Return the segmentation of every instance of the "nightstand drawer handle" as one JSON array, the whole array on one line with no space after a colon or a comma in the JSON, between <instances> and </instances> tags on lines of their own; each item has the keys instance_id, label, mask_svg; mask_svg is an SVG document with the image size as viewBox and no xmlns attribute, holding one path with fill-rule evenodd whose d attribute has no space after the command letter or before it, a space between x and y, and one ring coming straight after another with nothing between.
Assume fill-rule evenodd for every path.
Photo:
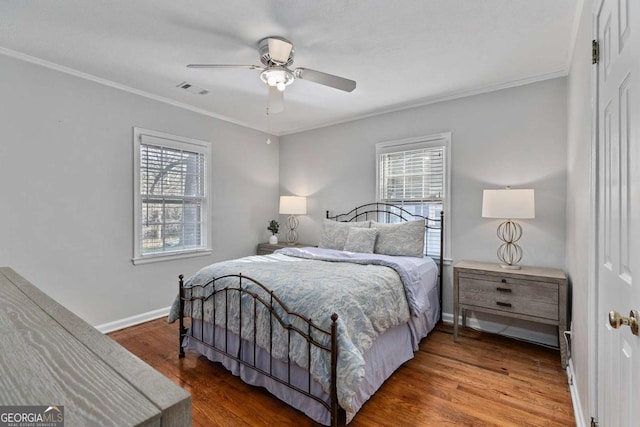
<instances>
[{"instance_id":1,"label":"nightstand drawer handle","mask_svg":"<svg viewBox=\"0 0 640 427\"><path fill-rule=\"evenodd\" d=\"M498 292L511 293L512 291L512 289L508 288L497 287L496 289Z\"/></svg>"},{"instance_id":2,"label":"nightstand drawer handle","mask_svg":"<svg viewBox=\"0 0 640 427\"><path fill-rule=\"evenodd\" d=\"M510 303L506 303L498 301L498 302L495 303L499 306L506 307L512 307L512 304Z\"/></svg>"},{"instance_id":3,"label":"nightstand drawer handle","mask_svg":"<svg viewBox=\"0 0 640 427\"><path fill-rule=\"evenodd\" d=\"M503 283L507 283L507 280L505 279L501 279L502 284Z\"/></svg>"}]
</instances>

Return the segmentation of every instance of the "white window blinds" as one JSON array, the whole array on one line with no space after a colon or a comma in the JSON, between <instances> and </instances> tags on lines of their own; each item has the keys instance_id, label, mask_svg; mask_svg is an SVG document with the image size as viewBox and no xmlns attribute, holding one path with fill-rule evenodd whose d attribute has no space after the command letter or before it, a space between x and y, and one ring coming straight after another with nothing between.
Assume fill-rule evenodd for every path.
<instances>
[{"instance_id":1,"label":"white window blinds","mask_svg":"<svg viewBox=\"0 0 640 427\"><path fill-rule=\"evenodd\" d=\"M380 193L379 197L381 201L441 201L444 193L444 146L380 154L379 177L379 185Z\"/></svg>"},{"instance_id":2,"label":"white window blinds","mask_svg":"<svg viewBox=\"0 0 640 427\"><path fill-rule=\"evenodd\" d=\"M188 251L207 249L206 231L207 227L207 194L206 177L207 151L205 147L169 139L159 138L141 134L139 144L139 172L137 240L137 256L142 257L152 255L170 254Z\"/></svg>"},{"instance_id":3,"label":"white window blinds","mask_svg":"<svg viewBox=\"0 0 640 427\"><path fill-rule=\"evenodd\" d=\"M378 156L377 175L378 183L378 200L384 202L400 206L414 214L423 216L436 220L440 220L440 214L446 204L447 190L447 153L448 135L447 138L428 138L377 144ZM440 239L441 231L437 229L428 229L425 244L425 253L432 256L438 256L440 252ZM429 225L439 226L439 222L434 222Z\"/></svg>"}]
</instances>

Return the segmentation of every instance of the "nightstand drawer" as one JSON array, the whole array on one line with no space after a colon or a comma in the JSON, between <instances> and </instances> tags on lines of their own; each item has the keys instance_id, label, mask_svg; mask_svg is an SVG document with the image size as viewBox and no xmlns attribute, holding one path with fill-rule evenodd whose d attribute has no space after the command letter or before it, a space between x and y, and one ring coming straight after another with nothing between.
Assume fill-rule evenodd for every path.
<instances>
[{"instance_id":1,"label":"nightstand drawer","mask_svg":"<svg viewBox=\"0 0 640 427\"><path fill-rule=\"evenodd\" d=\"M562 366L566 367L567 346L564 335L568 325L567 314L567 279L565 273L559 269L543 267L523 266L519 269L504 269L500 264L475 261L459 261L453 267L453 305L454 341L457 343L459 315L462 314L462 326L467 326L467 310L557 326L558 338Z\"/></svg>"},{"instance_id":2,"label":"nightstand drawer","mask_svg":"<svg viewBox=\"0 0 640 427\"><path fill-rule=\"evenodd\" d=\"M460 294L458 303L467 305L487 308L552 320L558 320L558 304L559 298L557 285L553 283L507 278L468 275L460 273L459 280Z\"/></svg>"}]
</instances>

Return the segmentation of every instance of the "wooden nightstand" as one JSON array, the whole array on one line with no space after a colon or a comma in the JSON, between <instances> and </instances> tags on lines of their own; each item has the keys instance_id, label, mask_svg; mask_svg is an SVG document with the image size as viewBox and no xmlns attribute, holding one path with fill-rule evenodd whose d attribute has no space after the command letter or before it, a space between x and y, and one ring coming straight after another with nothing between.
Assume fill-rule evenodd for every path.
<instances>
[{"instance_id":1,"label":"wooden nightstand","mask_svg":"<svg viewBox=\"0 0 640 427\"><path fill-rule=\"evenodd\" d=\"M453 303L454 341L457 341L458 329L458 315L462 310L462 324L466 327L466 310L484 312L557 326L562 366L566 367L566 342L562 333L567 329L567 279L563 270L523 266L520 270L509 270L501 268L498 264L470 261L460 261L454 265L454 288Z\"/></svg>"},{"instance_id":2,"label":"wooden nightstand","mask_svg":"<svg viewBox=\"0 0 640 427\"><path fill-rule=\"evenodd\" d=\"M257 255L264 255L273 253L275 250L290 247L308 247L313 245L298 243L291 245L285 242L284 243L272 244L266 243L262 243L258 244L257 249Z\"/></svg>"}]
</instances>

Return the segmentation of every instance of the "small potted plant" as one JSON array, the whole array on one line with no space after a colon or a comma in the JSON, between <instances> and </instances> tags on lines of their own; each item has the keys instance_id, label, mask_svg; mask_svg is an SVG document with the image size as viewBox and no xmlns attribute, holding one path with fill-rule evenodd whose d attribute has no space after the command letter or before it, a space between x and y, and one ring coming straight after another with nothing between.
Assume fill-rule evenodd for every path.
<instances>
[{"instance_id":1,"label":"small potted plant","mask_svg":"<svg viewBox=\"0 0 640 427\"><path fill-rule=\"evenodd\" d=\"M277 234L279 230L279 222L275 220L271 220L268 227L267 228L272 234L269 239L269 243L272 244L276 244L278 243L278 239Z\"/></svg>"}]
</instances>

